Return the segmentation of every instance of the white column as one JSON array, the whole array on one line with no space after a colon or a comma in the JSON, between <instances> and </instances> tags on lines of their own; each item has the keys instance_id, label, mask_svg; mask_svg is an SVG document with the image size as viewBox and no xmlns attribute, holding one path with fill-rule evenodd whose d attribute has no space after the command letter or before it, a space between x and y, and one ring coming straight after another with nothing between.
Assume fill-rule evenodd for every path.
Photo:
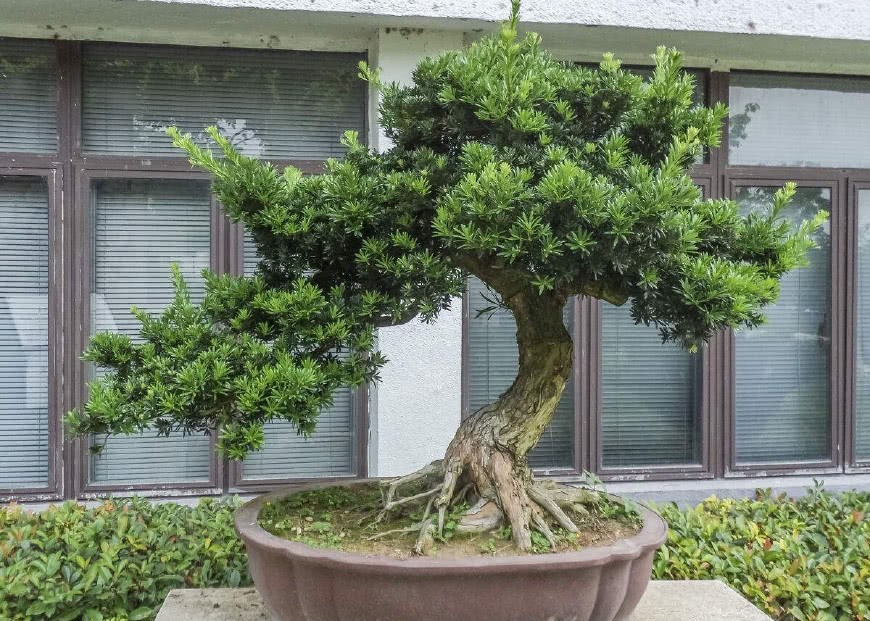
<instances>
[{"instance_id":1,"label":"white column","mask_svg":"<svg viewBox=\"0 0 870 621\"><path fill-rule=\"evenodd\" d=\"M378 336L378 345L389 361L381 372L382 381L372 389L370 402L371 422L369 450L369 470L371 476L391 476L409 472L442 456L461 419L461 365L462 331L461 300L457 299L450 310L443 312L435 323L424 324L416 320L404 325L381 329ZM384 82L408 82L419 59L462 46L463 32L426 31L399 29L380 29L376 53L372 55L372 63L380 67ZM388 141L379 127L377 134L369 138L382 150L389 147Z\"/></svg>"}]
</instances>

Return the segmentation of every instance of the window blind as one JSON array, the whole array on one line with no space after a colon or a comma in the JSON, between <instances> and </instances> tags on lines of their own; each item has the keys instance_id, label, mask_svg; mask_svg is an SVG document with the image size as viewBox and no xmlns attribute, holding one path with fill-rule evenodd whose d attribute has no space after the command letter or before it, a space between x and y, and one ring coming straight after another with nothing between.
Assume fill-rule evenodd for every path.
<instances>
[{"instance_id":1,"label":"window blind","mask_svg":"<svg viewBox=\"0 0 870 621\"><path fill-rule=\"evenodd\" d=\"M173 262L178 263L187 282L193 299L201 299L204 291L201 271L210 266L210 187L207 181L161 180L107 180L95 182L92 189L93 234L94 238L91 310L93 331L115 331L137 335L139 324L128 309L135 305L149 312L158 313L173 299L169 268ZM211 460L211 439L205 435L158 437L156 433L146 432L141 434L95 439L105 446L100 454L92 457L91 479L97 483L166 483L185 481L208 480Z\"/></svg>"},{"instance_id":2,"label":"window blind","mask_svg":"<svg viewBox=\"0 0 870 621\"><path fill-rule=\"evenodd\" d=\"M518 369L518 353L516 339L516 324L511 313L504 309L498 309L489 314L477 316L479 310L493 306L484 296L491 299L492 295L481 281L473 277L468 282L469 307L468 330L468 361L469 367L467 372L469 409L472 412L494 401L512 384ZM575 412L573 379L568 382L553 419L536 446L529 455L530 466L537 468L573 468L575 463ZM571 311L573 303L569 302L565 310L565 320L570 329L573 318Z\"/></svg>"},{"instance_id":3,"label":"window blind","mask_svg":"<svg viewBox=\"0 0 870 621\"><path fill-rule=\"evenodd\" d=\"M339 140L344 130L353 129L364 135L366 123L366 84L356 76L362 54L260 50L243 50L90 44L83 49L82 141L84 150L92 153L179 156L163 131L172 124L203 138L205 126L216 125L241 152L254 157L316 159L343 155Z\"/></svg>"},{"instance_id":4,"label":"window blind","mask_svg":"<svg viewBox=\"0 0 870 621\"><path fill-rule=\"evenodd\" d=\"M830 459L830 303L831 295L830 230L828 226L815 236L818 247L808 252L810 266L792 271L782 279L779 300L765 310L769 322L756 329L737 331L735 337L735 412L736 456L738 463L790 462ZM831 194L829 188L799 188L786 216L794 225L812 216L820 209L830 210ZM740 187L735 197L746 211L765 209L772 203L776 187Z\"/></svg>"},{"instance_id":5,"label":"window blind","mask_svg":"<svg viewBox=\"0 0 870 621\"><path fill-rule=\"evenodd\" d=\"M265 425L265 443L262 450L251 454L242 462L242 475L245 480L271 480L347 476L356 474L356 439L359 432L356 428L353 390L345 388L338 391L331 406L321 411L317 421L315 432L308 438L299 435L290 422L278 421ZM255 245L250 235L246 234L244 249L244 268L246 274L254 274L258 259Z\"/></svg>"},{"instance_id":6,"label":"window blind","mask_svg":"<svg viewBox=\"0 0 870 621\"><path fill-rule=\"evenodd\" d=\"M49 443L48 390L48 192L46 180L30 177L0 177L0 489L45 487L48 483Z\"/></svg>"},{"instance_id":7,"label":"window blind","mask_svg":"<svg viewBox=\"0 0 870 621\"><path fill-rule=\"evenodd\" d=\"M730 164L815 167L870 167L870 152L866 147L870 139L870 78L858 77L752 73L731 72L729 94L730 121L728 158Z\"/></svg>"},{"instance_id":8,"label":"window blind","mask_svg":"<svg viewBox=\"0 0 870 621\"><path fill-rule=\"evenodd\" d=\"M857 308L856 321L856 394L854 454L857 460L870 462L870 190L858 190L858 211L856 289Z\"/></svg>"},{"instance_id":9,"label":"window blind","mask_svg":"<svg viewBox=\"0 0 870 621\"><path fill-rule=\"evenodd\" d=\"M663 344L656 328L634 324L628 305L618 307L602 302L601 321L601 380L602 384L601 427L603 465L613 467L690 464L700 463L701 448L698 388L699 382L697 357L672 344Z\"/></svg>"},{"instance_id":10,"label":"window blind","mask_svg":"<svg viewBox=\"0 0 870 621\"><path fill-rule=\"evenodd\" d=\"M57 81L54 43L47 41L0 40L0 152L28 152L37 153L54 152L57 148Z\"/></svg>"}]
</instances>

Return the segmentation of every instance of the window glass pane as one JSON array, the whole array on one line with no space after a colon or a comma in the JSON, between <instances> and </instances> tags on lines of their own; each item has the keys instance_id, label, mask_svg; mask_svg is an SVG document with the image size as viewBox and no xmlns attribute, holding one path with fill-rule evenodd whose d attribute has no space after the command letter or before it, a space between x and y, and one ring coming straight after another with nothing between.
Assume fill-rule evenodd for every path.
<instances>
[{"instance_id":1,"label":"window glass pane","mask_svg":"<svg viewBox=\"0 0 870 621\"><path fill-rule=\"evenodd\" d=\"M38 153L53 152L57 149L56 92L57 85L54 43L46 41L28 41L0 40L0 152L29 152Z\"/></svg>"},{"instance_id":2,"label":"window glass pane","mask_svg":"<svg viewBox=\"0 0 870 621\"><path fill-rule=\"evenodd\" d=\"M205 289L200 273L210 265L210 189L208 181L161 180L108 180L95 182L92 189L94 245L91 309L93 331L116 331L134 335L138 334L139 323L128 310L134 305L152 313L158 313L172 300L173 290L170 279L170 264L178 263L190 289L193 299L201 299ZM95 483L159 483L208 479L211 457L210 438L204 435L157 437L156 433L147 432L138 435L109 437L101 454L92 457L91 477Z\"/></svg>"},{"instance_id":3,"label":"window glass pane","mask_svg":"<svg viewBox=\"0 0 870 621\"><path fill-rule=\"evenodd\" d=\"M870 149L865 148L870 140L870 79L861 78L739 73L731 73L729 97L730 116L729 127L729 163L743 165L837 167L870 167Z\"/></svg>"},{"instance_id":4,"label":"window glass pane","mask_svg":"<svg viewBox=\"0 0 870 621\"><path fill-rule=\"evenodd\" d=\"M366 91L364 82L357 78L359 54L154 47L156 46L86 45L83 54L83 149L89 152L111 154L139 154L180 156L163 132L168 125L175 125L202 138L205 126L216 125L242 153L256 157L318 159L344 154L339 140L344 130L355 129L364 135Z\"/></svg>"},{"instance_id":5,"label":"window glass pane","mask_svg":"<svg viewBox=\"0 0 870 621\"><path fill-rule=\"evenodd\" d=\"M511 313L503 308L488 314L477 316L478 311L493 305L483 295L491 299L492 295L480 281L472 277L468 283L469 311L468 326L469 368L467 372L469 408L472 412L494 401L512 384L518 369L518 355L516 339L516 325ZM555 415L539 442L529 455L529 463L536 468L573 468L575 463L575 412L573 378L568 383ZM573 318L572 313L573 303L569 302L565 310L565 320L570 330Z\"/></svg>"},{"instance_id":6,"label":"window glass pane","mask_svg":"<svg viewBox=\"0 0 870 621\"><path fill-rule=\"evenodd\" d=\"M308 439L299 435L291 423L286 421L277 421L265 425L265 443L262 450L251 454L242 462L243 478L247 480L262 480L346 476L356 474L356 440L357 435L353 391L349 388L342 388L335 394L333 404L320 412L315 431ZM257 263L256 247L250 236L246 234L244 249L244 269L247 274L253 273Z\"/></svg>"},{"instance_id":7,"label":"window glass pane","mask_svg":"<svg viewBox=\"0 0 870 621\"><path fill-rule=\"evenodd\" d=\"M0 177L0 489L27 487L45 487L48 483L49 443L48 385L48 191L44 179L21 177Z\"/></svg>"},{"instance_id":8,"label":"window glass pane","mask_svg":"<svg viewBox=\"0 0 870 621\"><path fill-rule=\"evenodd\" d=\"M857 288L856 292L857 304L856 327L856 409L855 454L856 460L866 461L870 460L870 190L865 189L858 192L857 269Z\"/></svg>"},{"instance_id":9,"label":"window glass pane","mask_svg":"<svg viewBox=\"0 0 870 621\"><path fill-rule=\"evenodd\" d=\"M735 404L736 458L739 463L811 461L830 458L830 344L831 264L830 228L828 224L815 236L818 248L808 251L809 266L792 271L783 278L778 301L764 311L769 321L757 329L736 331L735 339ZM830 210L831 194L829 188L799 188L786 216L794 224L812 217L820 209ZM772 203L776 187L740 187L735 197L746 211L765 209Z\"/></svg>"},{"instance_id":10,"label":"window glass pane","mask_svg":"<svg viewBox=\"0 0 870 621\"><path fill-rule=\"evenodd\" d=\"M700 365L696 356L671 343L663 345L657 329L643 325L636 325L631 317L629 305L618 307L602 302L601 324L602 403L601 407L602 463L608 467L621 467L678 464L697 464L701 462L701 431L698 390Z\"/></svg>"}]
</instances>

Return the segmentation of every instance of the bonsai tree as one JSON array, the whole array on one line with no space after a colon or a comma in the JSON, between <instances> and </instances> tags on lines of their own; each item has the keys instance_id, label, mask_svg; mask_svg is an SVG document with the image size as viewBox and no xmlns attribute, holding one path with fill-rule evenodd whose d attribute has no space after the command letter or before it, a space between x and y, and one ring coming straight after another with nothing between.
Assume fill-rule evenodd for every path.
<instances>
[{"instance_id":1,"label":"bonsai tree","mask_svg":"<svg viewBox=\"0 0 870 621\"><path fill-rule=\"evenodd\" d=\"M133 309L141 324L141 339L106 332L94 335L83 358L110 371L90 384L89 400L67 420L75 434L126 433L154 428L159 433L217 431L222 452L238 460L263 445L263 423L287 419L303 435L314 431L318 415L338 388L376 381L385 359L376 349L376 329L416 320L432 321L461 294L468 274L478 277L516 320L519 368L515 381L500 397L463 421L441 460L391 483L384 495L384 511L413 502L426 505L418 547L443 528L445 512L460 498L476 498L474 512L492 519L469 519L466 528L491 528L506 522L519 549L530 549L533 528L552 540L551 523L576 532L577 528L546 487L534 484L526 457L551 421L572 369L572 342L561 315L570 296L585 295L618 305L630 304L634 321L658 328L663 339L693 349L723 328L753 327L763 322L763 308L777 299L780 277L803 263L813 233L828 216L823 211L794 229L782 218L795 186L781 188L766 212L743 215L733 200L705 200L687 173L705 148L718 146L726 108L693 106L693 78L682 70L680 52L662 48L655 51L655 69L648 81L626 71L608 54L596 70L553 59L536 34L518 35L518 1L500 31L465 48L421 61L409 86L386 84L364 63L360 75L381 91L380 119L393 146L380 154L363 146L354 132L344 134L345 159L328 161L322 174L308 176L240 155L216 129L209 130L220 156L173 129L169 134L194 165L213 174L214 190L229 216L251 232L260 256L257 273L250 277L207 273L204 300L193 303L176 268L176 300L158 317Z\"/></svg>"}]
</instances>

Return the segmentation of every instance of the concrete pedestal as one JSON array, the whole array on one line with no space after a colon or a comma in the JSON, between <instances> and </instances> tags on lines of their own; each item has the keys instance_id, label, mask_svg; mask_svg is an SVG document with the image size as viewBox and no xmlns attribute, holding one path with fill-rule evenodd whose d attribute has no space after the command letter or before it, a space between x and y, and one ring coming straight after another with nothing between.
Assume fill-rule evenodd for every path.
<instances>
[{"instance_id":1,"label":"concrete pedestal","mask_svg":"<svg viewBox=\"0 0 870 621\"><path fill-rule=\"evenodd\" d=\"M761 612L730 587L719 581L652 581L630 621L770 621L769 617ZM255 589L251 588L232 589L184 589L171 591L157 616L156 621L271 621L269 616Z\"/></svg>"}]
</instances>

